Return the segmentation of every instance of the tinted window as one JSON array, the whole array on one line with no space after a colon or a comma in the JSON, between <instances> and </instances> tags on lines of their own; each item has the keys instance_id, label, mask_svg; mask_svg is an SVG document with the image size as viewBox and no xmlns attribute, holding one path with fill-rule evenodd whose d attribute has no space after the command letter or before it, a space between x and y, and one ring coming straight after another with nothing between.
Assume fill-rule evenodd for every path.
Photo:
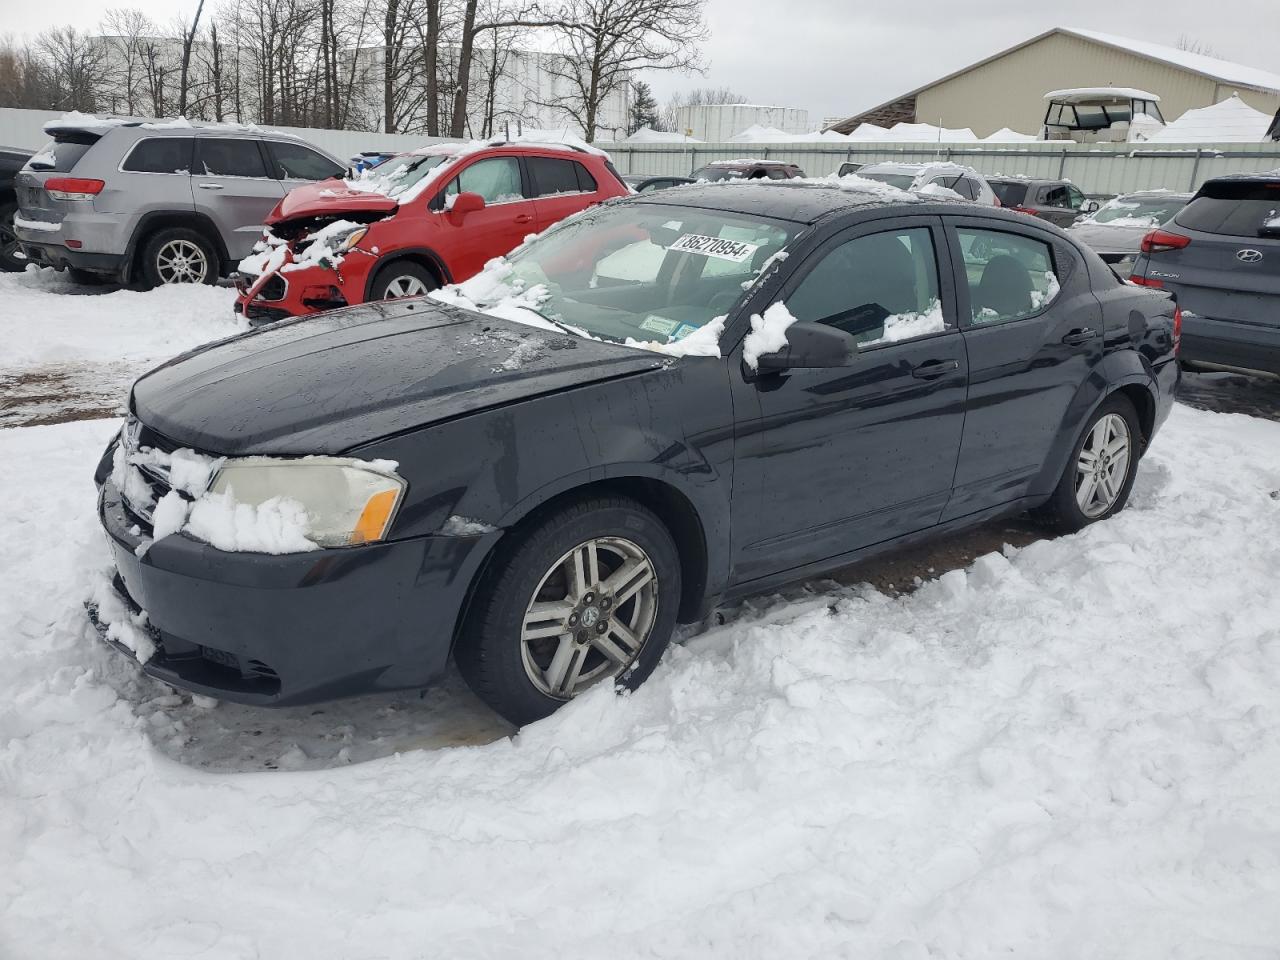
<instances>
[{"instance_id":1,"label":"tinted window","mask_svg":"<svg viewBox=\"0 0 1280 960\"><path fill-rule=\"evenodd\" d=\"M523 199L519 163L514 157L494 157L480 160L470 165L451 181L445 190L446 194L455 194L461 192L471 192L480 194L488 204L507 202Z\"/></svg>"},{"instance_id":2,"label":"tinted window","mask_svg":"<svg viewBox=\"0 0 1280 960\"><path fill-rule=\"evenodd\" d=\"M271 142L267 145L275 162L276 176L281 179L293 179L313 181L340 176L344 169L315 151L299 144L276 142Z\"/></svg>"},{"instance_id":3,"label":"tinted window","mask_svg":"<svg viewBox=\"0 0 1280 960\"><path fill-rule=\"evenodd\" d=\"M197 138L195 171L198 175L248 177L266 177L267 173L257 142L253 140L205 138Z\"/></svg>"},{"instance_id":4,"label":"tinted window","mask_svg":"<svg viewBox=\"0 0 1280 960\"><path fill-rule=\"evenodd\" d=\"M528 157L526 161L531 179L534 196L538 196L582 192L584 189L577 173L581 166L572 160L538 157ZM585 189L594 191L594 180L591 186Z\"/></svg>"},{"instance_id":5,"label":"tinted window","mask_svg":"<svg viewBox=\"0 0 1280 960\"><path fill-rule=\"evenodd\" d=\"M858 172L861 177L879 182L885 183L903 190L910 190L915 180L915 173L904 174L873 172L868 172L864 169Z\"/></svg>"},{"instance_id":6,"label":"tinted window","mask_svg":"<svg viewBox=\"0 0 1280 960\"><path fill-rule=\"evenodd\" d=\"M139 141L130 152L122 165L123 170L133 172L158 173L189 173L192 158L193 138L150 138Z\"/></svg>"},{"instance_id":7,"label":"tinted window","mask_svg":"<svg viewBox=\"0 0 1280 960\"><path fill-rule=\"evenodd\" d=\"M691 174L692 179L713 182L734 179L741 179L744 175L744 171L736 168L713 166L706 166L695 171Z\"/></svg>"},{"instance_id":8,"label":"tinted window","mask_svg":"<svg viewBox=\"0 0 1280 960\"><path fill-rule=\"evenodd\" d=\"M589 171L580 163L574 162L573 164L577 177L580 192L595 192L598 188L597 182Z\"/></svg>"},{"instance_id":9,"label":"tinted window","mask_svg":"<svg viewBox=\"0 0 1280 960\"><path fill-rule=\"evenodd\" d=\"M1255 182L1205 184L1200 194L1176 215L1174 222L1190 229L1205 232L1255 238L1264 222L1280 215L1280 182Z\"/></svg>"},{"instance_id":10,"label":"tinted window","mask_svg":"<svg viewBox=\"0 0 1280 960\"><path fill-rule=\"evenodd\" d=\"M1049 244L1020 234L964 228L958 228L957 232L965 265L973 320L975 324L1002 322L1031 316L1052 301L1059 289Z\"/></svg>"},{"instance_id":11,"label":"tinted window","mask_svg":"<svg viewBox=\"0 0 1280 960\"><path fill-rule=\"evenodd\" d=\"M1045 206L1066 208L1069 204L1069 192L1065 186L1058 186L1044 189L1041 193L1040 203Z\"/></svg>"},{"instance_id":12,"label":"tinted window","mask_svg":"<svg viewBox=\"0 0 1280 960\"><path fill-rule=\"evenodd\" d=\"M79 160L90 148L98 137L94 137L89 143L61 140L48 143L27 162L30 169L66 173L71 171Z\"/></svg>"},{"instance_id":13,"label":"tinted window","mask_svg":"<svg viewBox=\"0 0 1280 960\"><path fill-rule=\"evenodd\" d=\"M980 190L977 183L971 179L966 177L961 177L957 179L957 185L953 188L962 196L968 199L976 200L980 194Z\"/></svg>"},{"instance_id":14,"label":"tinted window","mask_svg":"<svg viewBox=\"0 0 1280 960\"><path fill-rule=\"evenodd\" d=\"M939 298L937 261L930 231L922 227L874 234L847 241L827 253L786 300L787 309L799 320L824 323L846 331L864 345L898 341L942 332L946 326Z\"/></svg>"},{"instance_id":15,"label":"tinted window","mask_svg":"<svg viewBox=\"0 0 1280 960\"><path fill-rule=\"evenodd\" d=\"M1019 182L999 181L991 181L991 187L1003 206L1010 207L1022 205L1025 201L1027 189L1027 184Z\"/></svg>"}]
</instances>

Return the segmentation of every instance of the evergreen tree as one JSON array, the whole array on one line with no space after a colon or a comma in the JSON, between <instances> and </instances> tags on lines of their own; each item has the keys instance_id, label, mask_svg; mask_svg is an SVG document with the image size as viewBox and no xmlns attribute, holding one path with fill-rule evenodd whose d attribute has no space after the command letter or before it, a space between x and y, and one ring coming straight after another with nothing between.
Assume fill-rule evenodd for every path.
<instances>
[{"instance_id":1,"label":"evergreen tree","mask_svg":"<svg viewBox=\"0 0 1280 960\"><path fill-rule=\"evenodd\" d=\"M630 109L630 121L628 127L628 134L632 134L644 127L659 128L658 104L653 95L650 87L645 81L637 80L631 84L632 101Z\"/></svg>"}]
</instances>

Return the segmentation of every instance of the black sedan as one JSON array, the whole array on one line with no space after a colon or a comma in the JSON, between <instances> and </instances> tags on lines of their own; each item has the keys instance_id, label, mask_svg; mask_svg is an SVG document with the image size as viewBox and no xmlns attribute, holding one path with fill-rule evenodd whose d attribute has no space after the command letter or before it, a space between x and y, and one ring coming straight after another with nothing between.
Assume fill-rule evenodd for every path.
<instances>
[{"instance_id":1,"label":"black sedan","mask_svg":"<svg viewBox=\"0 0 1280 960\"><path fill-rule=\"evenodd\" d=\"M1050 225L991 208L800 182L706 185L607 203L555 227L472 280L427 299L374 303L276 325L194 351L146 375L133 387L128 424L99 464L100 514L113 548L122 609L146 612L145 671L177 686L248 704L293 704L382 689L423 687L441 674L451 653L475 691L516 724L543 717L597 681L635 687L655 668L677 623L700 622L719 602L819 574L907 541L1030 509L1062 531L1104 519L1125 505L1139 459L1169 410L1177 379L1177 310L1168 294L1124 284L1092 253Z\"/></svg>"}]
</instances>

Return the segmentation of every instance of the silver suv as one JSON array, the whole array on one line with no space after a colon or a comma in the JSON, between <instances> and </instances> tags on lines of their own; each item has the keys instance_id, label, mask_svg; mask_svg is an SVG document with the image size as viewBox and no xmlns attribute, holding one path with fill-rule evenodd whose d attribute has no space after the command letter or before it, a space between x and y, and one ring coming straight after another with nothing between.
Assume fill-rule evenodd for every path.
<instances>
[{"instance_id":1,"label":"silver suv","mask_svg":"<svg viewBox=\"0 0 1280 960\"><path fill-rule=\"evenodd\" d=\"M107 279L151 287L171 283L211 283L230 272L260 236L263 219L288 191L304 183L340 175L345 165L315 147L284 134L227 126L80 117L44 125L53 141L30 159L15 179L18 209L14 231L29 262L70 270L81 281Z\"/></svg>"}]
</instances>

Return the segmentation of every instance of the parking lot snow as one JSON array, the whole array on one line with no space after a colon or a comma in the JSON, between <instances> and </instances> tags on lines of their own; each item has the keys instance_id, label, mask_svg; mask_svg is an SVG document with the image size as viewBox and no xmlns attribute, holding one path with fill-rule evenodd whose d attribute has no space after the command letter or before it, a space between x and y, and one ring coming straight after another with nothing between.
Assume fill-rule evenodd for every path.
<instances>
[{"instance_id":1,"label":"parking lot snow","mask_svg":"<svg viewBox=\"0 0 1280 960\"><path fill-rule=\"evenodd\" d=\"M101 421L0 431L0 581L0 954L7 958L488 957L939 957L1271 957L1280 941L1280 590L1280 424L1178 407L1142 465L1129 510L1080 534L986 556L900 597L830 585L750 603L729 623L672 649L649 682L625 699L598 688L542 723L486 745L406 752L353 765L347 747L323 769L308 769L305 739L358 709L350 703L263 718L281 738L277 772L212 772L198 763L207 718L240 710L173 693L97 642L80 606L103 576L108 557L93 512L92 466L116 423Z\"/></svg>"}]
</instances>

